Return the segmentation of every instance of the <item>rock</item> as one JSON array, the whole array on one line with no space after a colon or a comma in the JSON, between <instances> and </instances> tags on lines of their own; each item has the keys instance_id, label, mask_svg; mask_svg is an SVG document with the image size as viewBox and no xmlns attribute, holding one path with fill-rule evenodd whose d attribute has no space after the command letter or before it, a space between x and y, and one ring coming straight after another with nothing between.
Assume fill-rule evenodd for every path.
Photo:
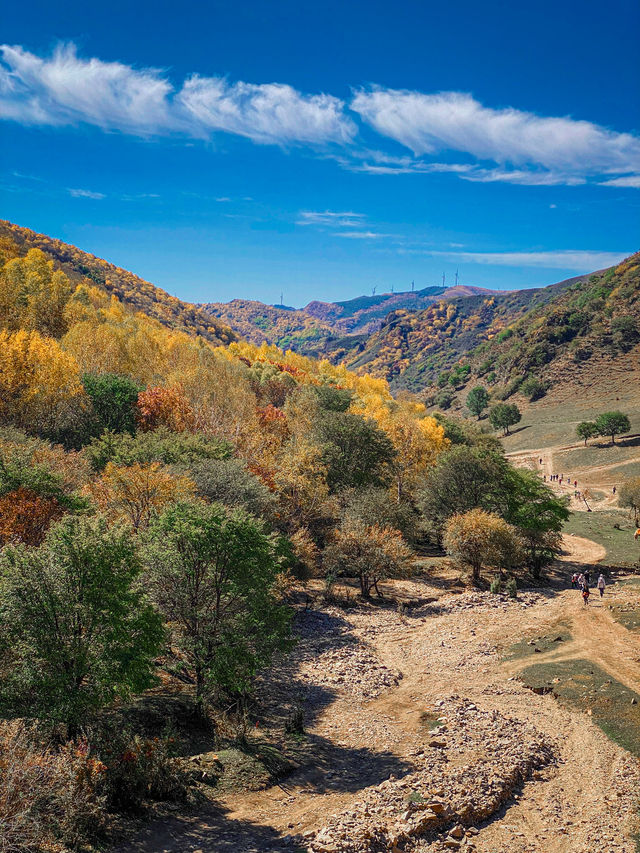
<instances>
[{"instance_id":1,"label":"rock","mask_svg":"<svg viewBox=\"0 0 640 853\"><path fill-rule=\"evenodd\" d=\"M464 828L459 823L450 830L449 835L454 838L459 840L463 838L464 834Z\"/></svg>"}]
</instances>

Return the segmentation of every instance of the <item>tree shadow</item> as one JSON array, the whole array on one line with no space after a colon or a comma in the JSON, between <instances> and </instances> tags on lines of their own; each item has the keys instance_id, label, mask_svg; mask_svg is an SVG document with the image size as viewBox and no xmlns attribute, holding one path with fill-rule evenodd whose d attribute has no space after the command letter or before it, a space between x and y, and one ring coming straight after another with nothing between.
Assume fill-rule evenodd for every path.
<instances>
[{"instance_id":1,"label":"tree shadow","mask_svg":"<svg viewBox=\"0 0 640 853\"><path fill-rule=\"evenodd\" d=\"M301 845L293 844L273 827L246 820L229 820L227 809L218 804L211 804L196 812L153 821L136 833L134 837L111 848L110 853L184 853L188 851L199 851L203 853L266 853L270 851L294 851L302 849Z\"/></svg>"}]
</instances>

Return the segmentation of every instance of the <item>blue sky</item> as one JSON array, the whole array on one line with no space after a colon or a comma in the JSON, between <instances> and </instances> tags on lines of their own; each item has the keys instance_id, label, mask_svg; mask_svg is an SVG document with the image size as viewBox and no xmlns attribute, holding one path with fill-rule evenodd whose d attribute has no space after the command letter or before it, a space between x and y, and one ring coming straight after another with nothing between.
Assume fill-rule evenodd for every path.
<instances>
[{"instance_id":1,"label":"blue sky","mask_svg":"<svg viewBox=\"0 0 640 853\"><path fill-rule=\"evenodd\" d=\"M345 299L365 292L428 286L459 273L463 283L508 289L546 284L610 264L640 247L640 81L636 42L640 16L635 0L568 2L361 2L172 2L48 3L37 1L4 9L0 79L2 216L95 253L190 301L215 301L239 297L301 305L312 299Z\"/></svg>"}]
</instances>

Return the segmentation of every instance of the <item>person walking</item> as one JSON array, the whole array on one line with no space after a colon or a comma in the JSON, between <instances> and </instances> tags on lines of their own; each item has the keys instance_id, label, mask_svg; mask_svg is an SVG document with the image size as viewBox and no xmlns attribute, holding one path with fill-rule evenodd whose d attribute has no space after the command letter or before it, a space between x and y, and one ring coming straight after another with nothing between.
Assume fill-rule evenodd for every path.
<instances>
[{"instance_id":1,"label":"person walking","mask_svg":"<svg viewBox=\"0 0 640 853\"><path fill-rule=\"evenodd\" d=\"M582 593L583 603L586 606L588 606L590 593L589 587L587 583L585 583L583 587Z\"/></svg>"},{"instance_id":2,"label":"person walking","mask_svg":"<svg viewBox=\"0 0 640 853\"><path fill-rule=\"evenodd\" d=\"M585 583L585 581L584 574L580 573L578 577L578 588L582 589Z\"/></svg>"},{"instance_id":3,"label":"person walking","mask_svg":"<svg viewBox=\"0 0 640 853\"><path fill-rule=\"evenodd\" d=\"M574 572L571 579L572 586L574 589L577 588L578 577L578 573Z\"/></svg>"},{"instance_id":4,"label":"person walking","mask_svg":"<svg viewBox=\"0 0 640 853\"><path fill-rule=\"evenodd\" d=\"M601 573L598 578L597 583L597 587L599 591L601 599L603 597L606 584L605 579L602 573Z\"/></svg>"},{"instance_id":5,"label":"person walking","mask_svg":"<svg viewBox=\"0 0 640 853\"><path fill-rule=\"evenodd\" d=\"M584 573L584 581L587 586L589 585L590 581L590 573L587 569Z\"/></svg>"}]
</instances>

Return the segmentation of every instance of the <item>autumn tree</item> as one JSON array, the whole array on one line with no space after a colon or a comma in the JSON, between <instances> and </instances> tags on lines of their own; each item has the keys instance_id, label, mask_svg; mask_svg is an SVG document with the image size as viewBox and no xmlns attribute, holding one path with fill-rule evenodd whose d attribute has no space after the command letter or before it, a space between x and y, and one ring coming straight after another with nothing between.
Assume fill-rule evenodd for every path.
<instances>
[{"instance_id":1,"label":"autumn tree","mask_svg":"<svg viewBox=\"0 0 640 853\"><path fill-rule=\"evenodd\" d=\"M588 439L589 439L599 434L598 427L595 422L587 421L582 421L576 427L576 433L578 437L584 440L584 444L586 447Z\"/></svg>"},{"instance_id":2,"label":"autumn tree","mask_svg":"<svg viewBox=\"0 0 640 853\"><path fill-rule=\"evenodd\" d=\"M611 445L615 444L615 436L629 432L631 428L630 420L627 415L619 411L610 411L602 414L597 417L595 423L599 436L611 436Z\"/></svg>"},{"instance_id":3,"label":"autumn tree","mask_svg":"<svg viewBox=\"0 0 640 853\"><path fill-rule=\"evenodd\" d=\"M335 532L331 542L325 549L323 556L323 565L328 575L354 577L358 578L362 596L368 598L374 588L378 596L382 596L378 584L385 579L407 577L411 572L411 561L412 553L397 530L376 524L368 525L356 519L348 519Z\"/></svg>"},{"instance_id":4,"label":"autumn tree","mask_svg":"<svg viewBox=\"0 0 640 853\"><path fill-rule=\"evenodd\" d=\"M486 389L482 386L477 386L470 390L467 396L466 403L468 410L479 419L483 411L488 407L489 401L489 395Z\"/></svg>"},{"instance_id":5,"label":"autumn tree","mask_svg":"<svg viewBox=\"0 0 640 853\"><path fill-rule=\"evenodd\" d=\"M38 249L30 249L25 257L12 259L6 264L0 273L0 323L12 331L22 330L39 332L44 336L59 338L66 332L65 307L71 293L71 286L68 278L61 270L55 271L53 262L45 253Z\"/></svg>"},{"instance_id":6,"label":"autumn tree","mask_svg":"<svg viewBox=\"0 0 640 853\"><path fill-rule=\"evenodd\" d=\"M229 507L241 507L256 516L273 513L275 500L272 494L262 481L251 472L240 459L205 459L194 464L189 472L199 495L212 502L217 502Z\"/></svg>"},{"instance_id":7,"label":"autumn tree","mask_svg":"<svg viewBox=\"0 0 640 853\"><path fill-rule=\"evenodd\" d=\"M191 406L180 386L164 387L158 386L149 388L139 393L137 397L137 423L140 430L145 431L154 430L162 426L174 432L191 431L195 426L195 416Z\"/></svg>"},{"instance_id":8,"label":"autumn tree","mask_svg":"<svg viewBox=\"0 0 640 853\"><path fill-rule=\"evenodd\" d=\"M62 350L57 341L41 336L37 331L29 332L22 330L12 333L0 329L0 421L23 427L31 432L47 435L54 434L73 406L80 405L84 397L77 364L72 356Z\"/></svg>"},{"instance_id":9,"label":"autumn tree","mask_svg":"<svg viewBox=\"0 0 640 853\"><path fill-rule=\"evenodd\" d=\"M194 672L197 702L202 706L212 692L221 691L236 696L244 696L250 691L254 675L269 662L274 652L285 647L289 625L289 611L276 601L274 590L279 571L274 540L265 533L260 523L242 511L227 512L220 504L180 503L166 509L151 525L145 555L148 580L153 598L174 631L174 641Z\"/></svg>"},{"instance_id":10,"label":"autumn tree","mask_svg":"<svg viewBox=\"0 0 640 853\"><path fill-rule=\"evenodd\" d=\"M30 489L21 486L15 490L10 491L0 497L0 546L10 543L21 543L32 546L39 545L42 541L51 523L61 517L65 511L55 498L42 497Z\"/></svg>"},{"instance_id":11,"label":"autumn tree","mask_svg":"<svg viewBox=\"0 0 640 853\"><path fill-rule=\"evenodd\" d=\"M473 509L468 512L451 516L445 526L443 545L448 555L458 564L471 570L473 580L478 582L483 568L507 569L517 566L522 559L522 551L520 539L515 528L497 515L481 509Z\"/></svg>"},{"instance_id":12,"label":"autumn tree","mask_svg":"<svg viewBox=\"0 0 640 853\"><path fill-rule=\"evenodd\" d=\"M489 419L494 429L503 429L504 435L509 435L509 427L514 425L521 420L521 414L519 409L516 404L498 403L489 411Z\"/></svg>"},{"instance_id":13,"label":"autumn tree","mask_svg":"<svg viewBox=\"0 0 640 853\"><path fill-rule=\"evenodd\" d=\"M152 516L171 503L191 497L195 492L195 484L185 475L174 475L158 462L147 464L135 463L129 466L118 466L110 462L106 466L101 477L87 486L87 492L105 514L117 520L126 520L136 532L148 526Z\"/></svg>"},{"instance_id":14,"label":"autumn tree","mask_svg":"<svg viewBox=\"0 0 640 853\"><path fill-rule=\"evenodd\" d=\"M635 477L627 480L620 488L618 494L618 502L619 506L630 509L633 513L636 525L640 524L640 477Z\"/></svg>"},{"instance_id":15,"label":"autumn tree","mask_svg":"<svg viewBox=\"0 0 640 853\"><path fill-rule=\"evenodd\" d=\"M160 621L146 600L138 583L141 567L129 531L108 528L104 519L67 517L51 528L40 548L6 546L0 553L0 667L4 675L0 688L0 707L4 713L66 723L73 731L86 722L89 714L119 698L125 698L152 685L152 666L164 636Z\"/></svg>"}]
</instances>

